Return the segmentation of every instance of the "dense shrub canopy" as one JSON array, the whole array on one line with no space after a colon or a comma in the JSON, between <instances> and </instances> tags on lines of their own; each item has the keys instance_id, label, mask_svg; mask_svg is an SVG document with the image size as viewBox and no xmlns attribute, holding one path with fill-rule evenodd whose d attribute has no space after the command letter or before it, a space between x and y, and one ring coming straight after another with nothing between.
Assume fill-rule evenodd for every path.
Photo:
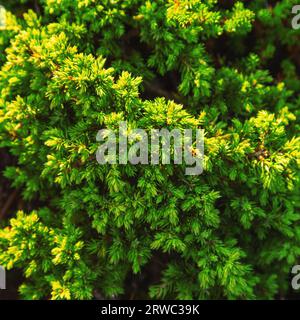
<instances>
[{"instance_id":1,"label":"dense shrub canopy","mask_svg":"<svg viewBox=\"0 0 300 320\"><path fill-rule=\"evenodd\" d=\"M39 0L10 0L6 7L6 26L0 30L0 144L11 156L11 164L5 167L4 174L22 194L24 206L9 219L2 221L0 232L0 264L8 268L22 269L25 279L20 289L22 297L29 299L89 299L100 296L106 297L201 299L273 298L287 293L289 288L289 272L300 256L299 168L300 160L299 126L300 86L300 30L291 29L291 8L298 1L136 0ZM205 150L204 173L198 176L185 176L183 166L165 165L99 165L96 160L96 134L101 127L117 130L118 122L127 120L129 128L203 128L205 132Z\"/></svg>"}]
</instances>

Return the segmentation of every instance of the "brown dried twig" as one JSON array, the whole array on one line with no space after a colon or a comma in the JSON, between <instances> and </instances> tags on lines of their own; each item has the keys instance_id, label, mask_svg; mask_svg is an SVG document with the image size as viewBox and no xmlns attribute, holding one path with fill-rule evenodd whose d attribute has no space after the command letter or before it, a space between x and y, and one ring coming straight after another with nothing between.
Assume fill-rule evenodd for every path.
<instances>
[{"instance_id":1,"label":"brown dried twig","mask_svg":"<svg viewBox=\"0 0 300 320\"><path fill-rule=\"evenodd\" d=\"M14 201L18 193L18 191L16 190L14 190L7 199L2 209L1 208L0 216L0 220L4 218Z\"/></svg>"}]
</instances>

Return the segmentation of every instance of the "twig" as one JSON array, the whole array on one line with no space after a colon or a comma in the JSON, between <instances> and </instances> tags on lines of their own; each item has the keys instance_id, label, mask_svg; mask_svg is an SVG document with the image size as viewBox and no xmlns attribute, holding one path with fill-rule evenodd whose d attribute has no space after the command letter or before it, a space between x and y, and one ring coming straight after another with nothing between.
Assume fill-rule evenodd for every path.
<instances>
[{"instance_id":1,"label":"twig","mask_svg":"<svg viewBox=\"0 0 300 320\"><path fill-rule=\"evenodd\" d=\"M7 200L2 209L0 213L0 219L3 219L7 213L9 209L13 203L18 193L19 192L15 189L10 195Z\"/></svg>"},{"instance_id":2,"label":"twig","mask_svg":"<svg viewBox=\"0 0 300 320\"><path fill-rule=\"evenodd\" d=\"M41 13L41 11L37 0L35 0L34 3L34 7L36 12L40 15Z\"/></svg>"}]
</instances>

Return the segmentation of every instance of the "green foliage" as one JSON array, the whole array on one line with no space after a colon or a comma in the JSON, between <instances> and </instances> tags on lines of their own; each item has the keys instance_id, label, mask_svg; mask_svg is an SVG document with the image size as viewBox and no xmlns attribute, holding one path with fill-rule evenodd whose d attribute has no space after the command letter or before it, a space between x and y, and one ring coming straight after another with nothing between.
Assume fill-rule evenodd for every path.
<instances>
[{"instance_id":1,"label":"green foliage","mask_svg":"<svg viewBox=\"0 0 300 320\"><path fill-rule=\"evenodd\" d=\"M90 299L98 295L108 298L133 296L139 298L213 299L223 298L236 299L270 298L286 294L289 288L289 271L300 257L299 168L300 163L299 112L300 101L299 56L299 34L288 25L293 1L273 1L268 7L265 0L242 1L190 0L127 0L123 1L67 0L10 1L6 28L0 31L0 146L9 151L16 161L3 172L22 193L22 197L36 209L31 212L19 212L0 229L0 264L6 267L23 269L26 280L19 290L23 298L30 299ZM203 175L185 176L183 166L98 165L95 154L98 147L96 136L99 129L108 128L117 131L119 121L127 121L129 129L178 128L203 128L205 132L205 158Z\"/></svg>"}]
</instances>

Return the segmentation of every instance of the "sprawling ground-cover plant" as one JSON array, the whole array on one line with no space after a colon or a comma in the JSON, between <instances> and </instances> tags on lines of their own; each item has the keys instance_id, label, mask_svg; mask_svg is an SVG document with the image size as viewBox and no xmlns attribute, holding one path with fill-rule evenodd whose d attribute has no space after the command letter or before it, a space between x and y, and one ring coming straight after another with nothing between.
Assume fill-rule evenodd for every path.
<instances>
[{"instance_id":1,"label":"sprawling ground-cover plant","mask_svg":"<svg viewBox=\"0 0 300 320\"><path fill-rule=\"evenodd\" d=\"M21 210L0 229L0 265L23 270L26 279L20 289L23 298L82 299L105 297L203 299L214 298L270 298L286 294L289 288L289 272L300 256L299 169L300 156L299 131L299 48L300 30L293 30L290 25L292 7L297 1L140 0L113 1L109 0L52 0L24 1L5 2L7 10L6 26L0 32L0 145L12 155L16 164L5 168L4 174L21 193L24 201L34 206L34 211ZM101 127L117 130L119 121L127 121L129 129L178 128L205 129L205 150L204 173L198 176L185 176L183 166L165 165L99 165L96 160L97 143L96 134Z\"/></svg>"}]
</instances>

